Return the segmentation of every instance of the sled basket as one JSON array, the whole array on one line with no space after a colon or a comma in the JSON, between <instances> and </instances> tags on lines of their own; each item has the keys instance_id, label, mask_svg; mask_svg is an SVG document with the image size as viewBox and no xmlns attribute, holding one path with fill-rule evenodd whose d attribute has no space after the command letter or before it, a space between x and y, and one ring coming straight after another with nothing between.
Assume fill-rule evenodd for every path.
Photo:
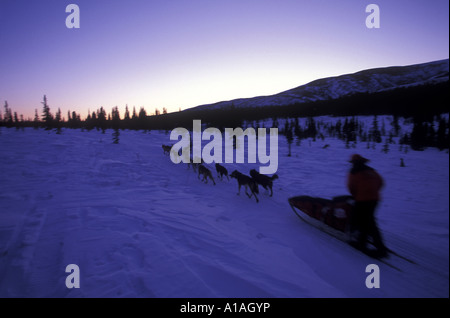
<instances>
[{"instance_id":1,"label":"sled basket","mask_svg":"<svg viewBox=\"0 0 450 318\"><path fill-rule=\"evenodd\" d=\"M294 208L294 210L300 218L302 213L303 213L310 217L319 221L330 227L342 232L348 232L350 227L350 222L351 214L354 204L353 196L342 196L334 197L332 200L307 196L297 196L288 199L290 205L301 212L299 215Z\"/></svg>"}]
</instances>

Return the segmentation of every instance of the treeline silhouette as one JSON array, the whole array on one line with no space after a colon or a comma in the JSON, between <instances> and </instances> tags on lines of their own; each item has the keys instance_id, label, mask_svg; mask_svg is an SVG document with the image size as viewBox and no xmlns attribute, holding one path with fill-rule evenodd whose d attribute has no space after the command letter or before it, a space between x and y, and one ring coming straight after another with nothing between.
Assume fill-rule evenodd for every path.
<instances>
[{"instance_id":1,"label":"treeline silhouette","mask_svg":"<svg viewBox=\"0 0 450 318\"><path fill-rule=\"evenodd\" d=\"M269 118L282 118L313 117L329 115L334 116L387 115L395 115L407 118L421 118L425 121L432 121L433 117L448 112L449 94L449 81L440 84L400 88L382 92L372 93L357 93L333 100L287 105L246 108L231 107L227 109L216 109L212 110L204 109L195 109L187 110L181 114L174 114L170 120L182 126L191 124L193 119L201 119L210 126L218 127L238 127L243 121L256 120L263 120Z\"/></svg>"},{"instance_id":2,"label":"treeline silhouette","mask_svg":"<svg viewBox=\"0 0 450 318\"><path fill-rule=\"evenodd\" d=\"M320 101L287 105L241 108L233 106L221 109L210 109L202 107L171 113L164 109L162 115L157 109L154 115L149 116L144 108L140 108L139 113L134 108L131 114L127 105L123 118L119 112L118 107L114 107L110 114L102 107L91 113L84 120L75 112L68 112L66 121L61 115L60 109L53 115L49 106L45 94L42 102L43 106L41 116L36 109L34 120L25 120L14 111L14 114L6 101L3 116L0 112L0 126L21 128L26 127L42 128L60 133L62 128L83 129L89 130L96 129L104 132L108 129L113 129L116 136L114 142L118 142L119 131L124 129L137 130L163 130L168 131L178 127L183 127L191 130L193 119L200 119L207 127L215 127L221 130L230 127L245 127L245 123L252 122L260 122L271 118L276 128L278 119L296 118L324 116L363 116L392 115L396 118L411 118L414 122L414 128L410 136L401 136L406 143L419 150L429 146L437 146L442 149L448 148L448 123L445 119L440 119L439 129L434 129L433 122L437 116L448 112L449 96L449 81L441 83L398 88L375 93L356 93L334 100ZM298 136L299 128L295 126L290 130L286 127L278 127L282 130L286 131L289 139ZM346 128L345 135L349 142L353 140L358 128ZM312 136L312 124L307 135ZM381 142L378 137L376 142Z\"/></svg>"},{"instance_id":3,"label":"treeline silhouette","mask_svg":"<svg viewBox=\"0 0 450 318\"><path fill-rule=\"evenodd\" d=\"M332 123L310 117L307 118L304 124L300 124L299 119L297 118L286 120L280 132L286 139L289 146L289 157L291 152L291 146L295 140L298 146L303 140L308 139L315 141L317 139L325 140L326 137L331 137L339 139L345 142L347 148L356 147L357 143L365 143L368 149L370 148L375 149L380 143L383 152L388 153L394 144L398 144L400 151L407 151L409 147L414 150L418 151L423 150L428 147L435 147L441 150L449 149L450 139L450 121L448 117L439 115L435 116L432 122L424 122L416 118L404 119L403 121L413 125L412 131L404 130L400 122L400 117L396 115L390 116L387 124L384 117L380 123L379 116L374 115L370 124L366 120L362 120L356 116L341 118ZM272 126L278 126L277 120L272 123Z\"/></svg>"}]
</instances>

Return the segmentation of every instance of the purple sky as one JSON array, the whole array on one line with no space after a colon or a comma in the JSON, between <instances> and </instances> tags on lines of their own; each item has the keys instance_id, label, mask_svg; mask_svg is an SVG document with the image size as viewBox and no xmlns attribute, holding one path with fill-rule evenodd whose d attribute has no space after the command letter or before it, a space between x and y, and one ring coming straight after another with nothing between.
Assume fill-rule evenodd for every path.
<instances>
[{"instance_id":1,"label":"purple sky","mask_svg":"<svg viewBox=\"0 0 450 318\"><path fill-rule=\"evenodd\" d=\"M118 106L122 116L126 104L137 109L144 106L149 114L164 107L171 111L236 98L269 95L293 88L319 78L344 74L376 67L422 63L449 58L449 0L384 0L380 1L342 0L164 0L94 0L0 0L0 99L2 112L5 99L13 110L32 118L36 107L41 114L41 99L45 93L52 111L60 107L65 117L68 110L76 111L83 116L103 106L109 113L114 106ZM371 3L379 4L381 12L381 29L366 29L366 6ZM66 29L66 5L74 3L80 7L81 27L77 29Z\"/></svg>"}]
</instances>

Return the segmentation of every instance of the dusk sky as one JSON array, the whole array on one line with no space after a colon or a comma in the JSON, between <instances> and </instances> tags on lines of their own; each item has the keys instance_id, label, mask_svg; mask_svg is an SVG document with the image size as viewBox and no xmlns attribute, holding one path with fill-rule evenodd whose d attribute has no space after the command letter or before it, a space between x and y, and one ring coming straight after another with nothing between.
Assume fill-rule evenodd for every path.
<instances>
[{"instance_id":1,"label":"dusk sky","mask_svg":"<svg viewBox=\"0 0 450 318\"><path fill-rule=\"evenodd\" d=\"M84 117L102 106L109 112L118 105L122 117L126 103L130 109L144 107L149 114L164 107L171 111L231 99L273 94L305 84L315 79L351 73L370 68L414 64L449 58L449 0L227 0L166 0L162 1L142 0L38 0L0 0L0 100L2 113L5 100L15 112L33 118L35 109L42 110L42 98L45 93L53 114L59 106L65 118L68 110L75 111ZM381 26L378 30L366 28L366 6L372 3L379 5ZM73 3L80 7L80 29L66 28L66 6Z\"/></svg>"}]
</instances>

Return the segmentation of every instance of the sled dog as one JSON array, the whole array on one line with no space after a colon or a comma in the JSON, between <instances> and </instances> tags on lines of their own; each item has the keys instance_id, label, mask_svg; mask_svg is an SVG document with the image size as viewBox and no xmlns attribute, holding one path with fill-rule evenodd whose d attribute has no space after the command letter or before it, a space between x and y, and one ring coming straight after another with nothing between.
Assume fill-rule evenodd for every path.
<instances>
[{"instance_id":1,"label":"sled dog","mask_svg":"<svg viewBox=\"0 0 450 318\"><path fill-rule=\"evenodd\" d=\"M246 195L250 198L254 196L256 200L256 202L260 202L259 201L256 195L257 194L259 193L258 185L252 178L241 173L236 170L234 170L230 175L231 178L233 178L237 179L238 183L238 196L240 193L241 186L244 186ZM250 189L251 193L251 194L248 193L247 189Z\"/></svg>"},{"instance_id":2,"label":"sled dog","mask_svg":"<svg viewBox=\"0 0 450 318\"><path fill-rule=\"evenodd\" d=\"M205 183L208 183L208 178L212 180L214 185L216 185L214 179L210 170L201 164L198 167L198 177L200 180L200 175L204 176L203 177L202 181L205 181Z\"/></svg>"},{"instance_id":3,"label":"sled dog","mask_svg":"<svg viewBox=\"0 0 450 318\"><path fill-rule=\"evenodd\" d=\"M166 145L162 145L163 153L169 155L170 155L170 153L172 146Z\"/></svg>"},{"instance_id":4,"label":"sled dog","mask_svg":"<svg viewBox=\"0 0 450 318\"><path fill-rule=\"evenodd\" d=\"M221 165L217 163L215 165L217 173L218 173L218 177L221 179L219 180L223 180L223 176L226 176L227 178L227 180L229 180L228 173L227 169Z\"/></svg>"},{"instance_id":5,"label":"sled dog","mask_svg":"<svg viewBox=\"0 0 450 318\"><path fill-rule=\"evenodd\" d=\"M254 169L250 170L250 174L253 179L256 183L261 185L264 189L268 190L269 188L271 197L273 194L273 181L277 179L278 179L278 175L275 174L271 177L261 174Z\"/></svg>"}]
</instances>

